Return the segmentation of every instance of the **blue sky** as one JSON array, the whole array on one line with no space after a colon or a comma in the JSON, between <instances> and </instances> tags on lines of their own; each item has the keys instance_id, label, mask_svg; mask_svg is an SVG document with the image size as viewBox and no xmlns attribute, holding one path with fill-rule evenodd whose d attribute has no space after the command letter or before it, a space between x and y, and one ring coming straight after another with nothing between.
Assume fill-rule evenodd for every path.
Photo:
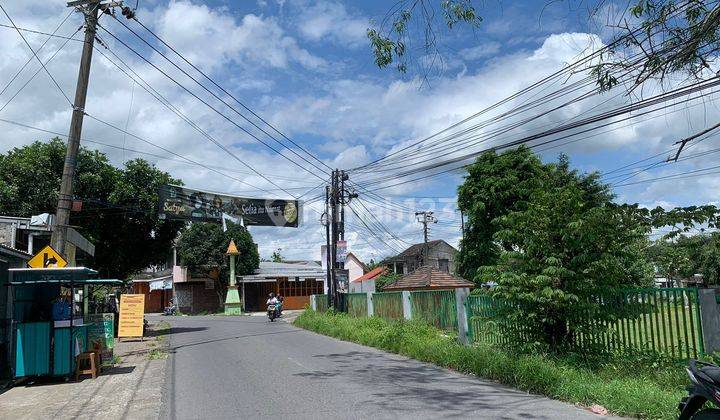
<instances>
[{"instance_id":1,"label":"blue sky","mask_svg":"<svg viewBox=\"0 0 720 420\"><path fill-rule=\"evenodd\" d=\"M604 24L623 10L610 2L591 16L587 2L494 1L474 2L484 21L478 29L440 30L439 47L444 65L422 82L413 66L405 76L392 69L379 70L374 64L365 33L371 19L381 21L392 1L353 2L300 0L220 1L182 0L141 0L137 17L260 115L331 167L352 169L444 128L544 77L610 39L612 33ZM144 156L194 188L253 196L268 196L270 192L254 190L246 184L272 191L276 189L196 132L96 52L87 109L88 113L180 155L234 172L225 177L211 171L174 160ZM636 119L594 137L541 152L544 160L554 160L560 152L569 154L573 165L584 171L608 171L671 148L674 142L707 126L719 114L712 95L699 107L678 106L652 119ZM391 203L363 202L398 239L387 237L388 247L364 231L359 220L350 220L357 228L348 228L349 248L365 259L379 258L423 238L411 212L389 214L383 208L401 205L419 210L434 209L441 222L433 227L431 236L456 244L460 234L454 200L422 197L453 197L462 174L455 173L378 192ZM99 34L109 47L164 96L232 152L297 195L321 184L322 173L302 170L276 154L184 92L101 30ZM654 182L646 180L713 165L712 155L638 173L630 180L644 183L617 187L618 200L654 207L717 202L717 183L712 175ZM71 110L48 77L41 71L0 114L0 118L66 134ZM280 247L288 258L319 258L319 245L324 242L317 212L322 210L317 203L308 205L302 229L251 228L265 258ZM84 143L107 153L115 164L143 155L122 148L167 156L166 152L91 119L86 119L84 137L107 145ZM19 26L51 32L68 13L63 1L31 0L4 5ZM0 27L0 84L4 85L31 54L15 31ZM47 66L65 92L74 92L81 43L69 42ZM200 96L214 100L108 17L100 23ZM607 101L612 107L634 100L611 92L582 106L572 107L538 123L555 126ZM0 151L47 138L44 133L4 123ZM34 61L0 98L0 107L40 68ZM57 32L68 36L80 26L81 17L75 13ZM51 39L39 55L45 59L62 46L63 39ZM37 50L47 37L26 32L27 39ZM712 137L694 147L692 152L714 149ZM220 103L218 107L243 127L254 130ZM370 180L378 174L366 174L356 181ZM658 91L657 85L649 85L646 95ZM130 27L146 36L136 24Z\"/></svg>"}]
</instances>

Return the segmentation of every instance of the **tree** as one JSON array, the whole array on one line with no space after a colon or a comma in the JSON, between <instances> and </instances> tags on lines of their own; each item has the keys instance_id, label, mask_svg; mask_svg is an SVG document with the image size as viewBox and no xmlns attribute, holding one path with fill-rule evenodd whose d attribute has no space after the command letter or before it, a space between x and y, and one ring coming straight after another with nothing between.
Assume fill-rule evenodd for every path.
<instances>
[{"instance_id":1,"label":"tree","mask_svg":"<svg viewBox=\"0 0 720 420\"><path fill-rule=\"evenodd\" d=\"M702 265L701 256L703 246L706 239L703 235L697 235L695 236L680 236L671 242L662 238L658 240L649 247L647 251L648 258L654 266L656 273L660 274L665 277L678 287L682 287L681 280L691 278L695 273L699 273Z\"/></svg>"},{"instance_id":2,"label":"tree","mask_svg":"<svg viewBox=\"0 0 720 420\"><path fill-rule=\"evenodd\" d=\"M557 349L578 329L588 325L577 322L581 314L598 310L591 302L590 297L617 288L650 285L652 270L644 255L650 224L638 206L619 206L611 202L613 197L607 186L599 182L597 174L582 174L570 169L568 159L562 156L558 163L542 164L528 149L519 149L499 155L487 153L469 168L469 174L459 191L459 204L469 218L466 239L462 242L460 263L463 270L469 270L475 283L494 281L499 285L491 292L496 298L513 303L501 315L527 325L537 341Z\"/></svg>"},{"instance_id":3,"label":"tree","mask_svg":"<svg viewBox=\"0 0 720 420\"><path fill-rule=\"evenodd\" d=\"M500 228L495 220L512 212L524 210L527 206L530 195L544 185L543 180L551 175L558 177L557 182L565 180L575 180L584 191L586 200L591 203L598 204L610 200L610 195L607 188L597 183L597 176L581 176L569 170L567 158L561 156L560 163L554 166L542 164L539 158L528 148L522 147L500 154L493 152L485 153L478 157L475 163L467 168L467 174L463 183L458 189L458 206L467 218L464 235L458 256L458 274L462 277L473 280L480 284L477 276L479 267L495 265L502 251L510 251L513 245L495 237Z\"/></svg>"},{"instance_id":4,"label":"tree","mask_svg":"<svg viewBox=\"0 0 720 420\"><path fill-rule=\"evenodd\" d=\"M98 270L101 277L114 277L123 279L151 265L166 262L172 243L183 224L179 222L159 220L157 216L158 188L162 184L182 182L141 159L126 162L123 168L117 168L111 165L105 155L99 152L81 148L79 153L74 192L75 199L82 201L82 210L71 214L70 222L82 234L96 246L95 256L81 262ZM16 148L0 156L0 214L5 214L26 217L42 213L55 213L66 147L62 140L55 138L47 142L36 142L20 148Z\"/></svg>"},{"instance_id":5,"label":"tree","mask_svg":"<svg viewBox=\"0 0 720 420\"><path fill-rule=\"evenodd\" d=\"M701 257L702 263L700 271L702 273L705 284L710 285L716 285L720 284L720 234L714 232L705 243L705 245L701 250Z\"/></svg>"},{"instance_id":6,"label":"tree","mask_svg":"<svg viewBox=\"0 0 720 420\"><path fill-rule=\"evenodd\" d=\"M253 240L252 236L245 227L231 222L227 222L227 231L223 232L222 228L219 224L196 222L187 227L181 234L177 244L177 252L182 264L193 270L201 270L207 273L216 271L218 275L217 283L219 287L214 288L217 292L220 305L224 303L228 284L229 270L228 257L226 253L231 238L235 243L240 254L236 258L236 275L245 275L252 274L259 265L259 256L257 247Z\"/></svg>"},{"instance_id":7,"label":"tree","mask_svg":"<svg viewBox=\"0 0 720 420\"><path fill-rule=\"evenodd\" d=\"M616 24L620 30L617 37L609 45L604 61L594 67L593 71L598 77L598 82L602 89L608 89L620 82L611 75L614 70L631 71L634 78L632 86L638 86L650 79L664 80L670 75L677 72L684 72L694 78L702 78L715 73L714 66L718 58L716 53L720 47L720 5L715 1L699 0L678 2L673 0L637 0L628 8L632 19L626 18Z\"/></svg>"},{"instance_id":8,"label":"tree","mask_svg":"<svg viewBox=\"0 0 720 420\"><path fill-rule=\"evenodd\" d=\"M386 286L396 281L402 277L402 275L387 271L381 275L376 278L375 284L376 290L380 291Z\"/></svg>"},{"instance_id":9,"label":"tree","mask_svg":"<svg viewBox=\"0 0 720 420\"><path fill-rule=\"evenodd\" d=\"M279 263L283 262L284 259L282 255L279 251L280 250L275 250L271 256L271 261L274 262Z\"/></svg>"},{"instance_id":10,"label":"tree","mask_svg":"<svg viewBox=\"0 0 720 420\"><path fill-rule=\"evenodd\" d=\"M437 41L439 34L438 24L443 24L452 29L459 24L467 24L473 27L478 27L483 19L477 14L471 0L442 0L439 5L442 13L437 13L435 0L422 0L416 1L400 0L393 6L380 23L371 22L372 27L367 29L367 36L370 41L376 64L379 68L386 68L395 62L397 70L401 73L407 73L409 52L416 50L413 46L414 38L423 38L423 45L421 49L423 55L417 63L424 75L434 68L440 66L442 58L438 50ZM415 31L419 31L423 34L419 36Z\"/></svg>"}]
</instances>

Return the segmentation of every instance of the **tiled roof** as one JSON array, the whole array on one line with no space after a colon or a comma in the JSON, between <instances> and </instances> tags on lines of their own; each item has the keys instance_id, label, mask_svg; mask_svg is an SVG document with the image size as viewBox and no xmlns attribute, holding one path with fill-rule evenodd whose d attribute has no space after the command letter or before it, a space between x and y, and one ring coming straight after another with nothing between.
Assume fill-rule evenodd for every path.
<instances>
[{"instance_id":1,"label":"tiled roof","mask_svg":"<svg viewBox=\"0 0 720 420\"><path fill-rule=\"evenodd\" d=\"M382 274L385 270L386 268L382 266L379 266L360 277L354 280L351 281L354 282L361 282L367 280L371 280L377 277Z\"/></svg>"},{"instance_id":2,"label":"tiled roof","mask_svg":"<svg viewBox=\"0 0 720 420\"><path fill-rule=\"evenodd\" d=\"M382 289L386 291L391 290L433 289L471 288L475 286L473 283L461 278L457 277L433 267L423 266L397 280Z\"/></svg>"}]
</instances>

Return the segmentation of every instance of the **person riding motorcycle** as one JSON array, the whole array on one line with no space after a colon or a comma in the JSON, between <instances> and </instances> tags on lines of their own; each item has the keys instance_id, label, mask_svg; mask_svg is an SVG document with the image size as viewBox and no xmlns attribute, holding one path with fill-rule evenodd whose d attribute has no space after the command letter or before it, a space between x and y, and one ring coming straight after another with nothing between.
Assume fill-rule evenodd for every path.
<instances>
[{"instance_id":1,"label":"person riding motorcycle","mask_svg":"<svg viewBox=\"0 0 720 420\"><path fill-rule=\"evenodd\" d=\"M274 314L273 318L277 318L279 315L279 310L280 302L277 298L274 293L270 293L269 298L266 303L268 306L268 311L270 314L270 307L274 307Z\"/></svg>"}]
</instances>

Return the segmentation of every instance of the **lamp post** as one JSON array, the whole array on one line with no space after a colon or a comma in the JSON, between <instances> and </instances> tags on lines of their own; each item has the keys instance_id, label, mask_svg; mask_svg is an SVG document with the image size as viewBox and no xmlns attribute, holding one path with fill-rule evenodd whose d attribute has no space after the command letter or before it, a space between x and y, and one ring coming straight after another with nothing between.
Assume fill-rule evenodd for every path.
<instances>
[{"instance_id":1,"label":"lamp post","mask_svg":"<svg viewBox=\"0 0 720 420\"><path fill-rule=\"evenodd\" d=\"M235 280L235 268L236 256L240 254L233 240L231 240L226 253L229 257L230 261L230 277L224 306L225 308L224 312L228 315L240 315L242 312L242 306Z\"/></svg>"}]
</instances>

